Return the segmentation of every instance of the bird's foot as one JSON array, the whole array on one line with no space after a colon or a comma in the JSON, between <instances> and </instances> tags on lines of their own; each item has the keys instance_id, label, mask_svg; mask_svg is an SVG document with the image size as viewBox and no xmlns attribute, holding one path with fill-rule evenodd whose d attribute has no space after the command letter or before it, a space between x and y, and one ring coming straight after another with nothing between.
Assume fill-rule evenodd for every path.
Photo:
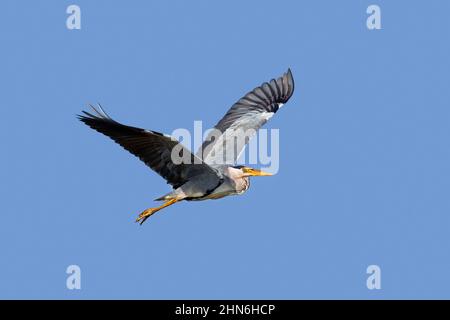
<instances>
[{"instance_id":1,"label":"bird's foot","mask_svg":"<svg viewBox=\"0 0 450 320\"><path fill-rule=\"evenodd\" d=\"M135 222L139 222L142 225L145 221L148 218L154 213L159 210L157 209L159 208L151 208L144 210L138 217Z\"/></svg>"},{"instance_id":2,"label":"bird's foot","mask_svg":"<svg viewBox=\"0 0 450 320\"><path fill-rule=\"evenodd\" d=\"M145 210L140 214L136 220L136 222L138 222L142 225L145 221L148 218L153 214L158 211L177 202L179 200L175 199L170 199L172 200L169 200L159 207L154 208L150 208Z\"/></svg>"}]
</instances>

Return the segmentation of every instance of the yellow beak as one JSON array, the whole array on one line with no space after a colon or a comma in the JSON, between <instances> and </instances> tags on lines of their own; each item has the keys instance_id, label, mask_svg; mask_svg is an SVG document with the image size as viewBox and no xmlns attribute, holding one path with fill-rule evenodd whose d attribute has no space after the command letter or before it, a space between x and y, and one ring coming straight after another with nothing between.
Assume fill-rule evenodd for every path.
<instances>
[{"instance_id":1,"label":"yellow beak","mask_svg":"<svg viewBox=\"0 0 450 320\"><path fill-rule=\"evenodd\" d=\"M243 167L244 174L247 176L272 176L273 174L261 171L261 170L251 168L247 167L245 167L244 169Z\"/></svg>"}]
</instances>

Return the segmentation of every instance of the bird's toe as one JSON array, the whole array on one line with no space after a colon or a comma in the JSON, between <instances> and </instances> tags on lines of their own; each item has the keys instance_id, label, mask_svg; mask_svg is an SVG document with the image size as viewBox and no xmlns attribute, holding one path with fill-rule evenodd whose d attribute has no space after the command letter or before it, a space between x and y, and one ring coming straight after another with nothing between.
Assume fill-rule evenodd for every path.
<instances>
[{"instance_id":1,"label":"bird's toe","mask_svg":"<svg viewBox=\"0 0 450 320\"><path fill-rule=\"evenodd\" d=\"M136 220L136 222L140 222L142 224L146 219L147 218L154 213L154 210L152 208L144 210L141 214L140 214Z\"/></svg>"}]
</instances>

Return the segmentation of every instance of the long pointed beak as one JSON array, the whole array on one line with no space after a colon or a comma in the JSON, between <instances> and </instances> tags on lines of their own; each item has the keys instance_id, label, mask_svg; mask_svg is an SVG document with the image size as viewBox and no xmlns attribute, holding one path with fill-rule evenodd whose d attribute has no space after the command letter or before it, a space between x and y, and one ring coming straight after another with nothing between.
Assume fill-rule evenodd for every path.
<instances>
[{"instance_id":1,"label":"long pointed beak","mask_svg":"<svg viewBox=\"0 0 450 320\"><path fill-rule=\"evenodd\" d=\"M273 174L261 171L262 170L254 169L247 169L246 172L249 176L272 176Z\"/></svg>"}]
</instances>

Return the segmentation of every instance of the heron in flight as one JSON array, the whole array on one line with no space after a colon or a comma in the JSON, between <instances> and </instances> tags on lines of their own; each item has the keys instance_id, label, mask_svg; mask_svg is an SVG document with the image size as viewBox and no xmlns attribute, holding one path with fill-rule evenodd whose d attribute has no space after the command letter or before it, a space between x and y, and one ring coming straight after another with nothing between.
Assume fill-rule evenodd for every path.
<instances>
[{"instance_id":1,"label":"heron in flight","mask_svg":"<svg viewBox=\"0 0 450 320\"><path fill-rule=\"evenodd\" d=\"M155 212L181 201L216 199L231 195L243 194L249 187L249 176L267 176L271 175L260 170L244 166L237 166L236 162L252 135L274 115L292 96L294 89L294 81L290 69L280 77L266 82L249 92L232 106L207 137L198 152L194 154L181 145L177 140L168 135L153 131L124 125L112 119L99 104L96 108L91 105L92 113L83 111L83 115L78 115L79 119L93 129L109 137L138 158L167 181L173 187L173 191L155 200L164 202L161 206L144 210L138 217L136 221L142 223ZM242 139L237 139L242 132L254 132ZM173 158L174 154L188 161L181 161Z\"/></svg>"}]
</instances>

